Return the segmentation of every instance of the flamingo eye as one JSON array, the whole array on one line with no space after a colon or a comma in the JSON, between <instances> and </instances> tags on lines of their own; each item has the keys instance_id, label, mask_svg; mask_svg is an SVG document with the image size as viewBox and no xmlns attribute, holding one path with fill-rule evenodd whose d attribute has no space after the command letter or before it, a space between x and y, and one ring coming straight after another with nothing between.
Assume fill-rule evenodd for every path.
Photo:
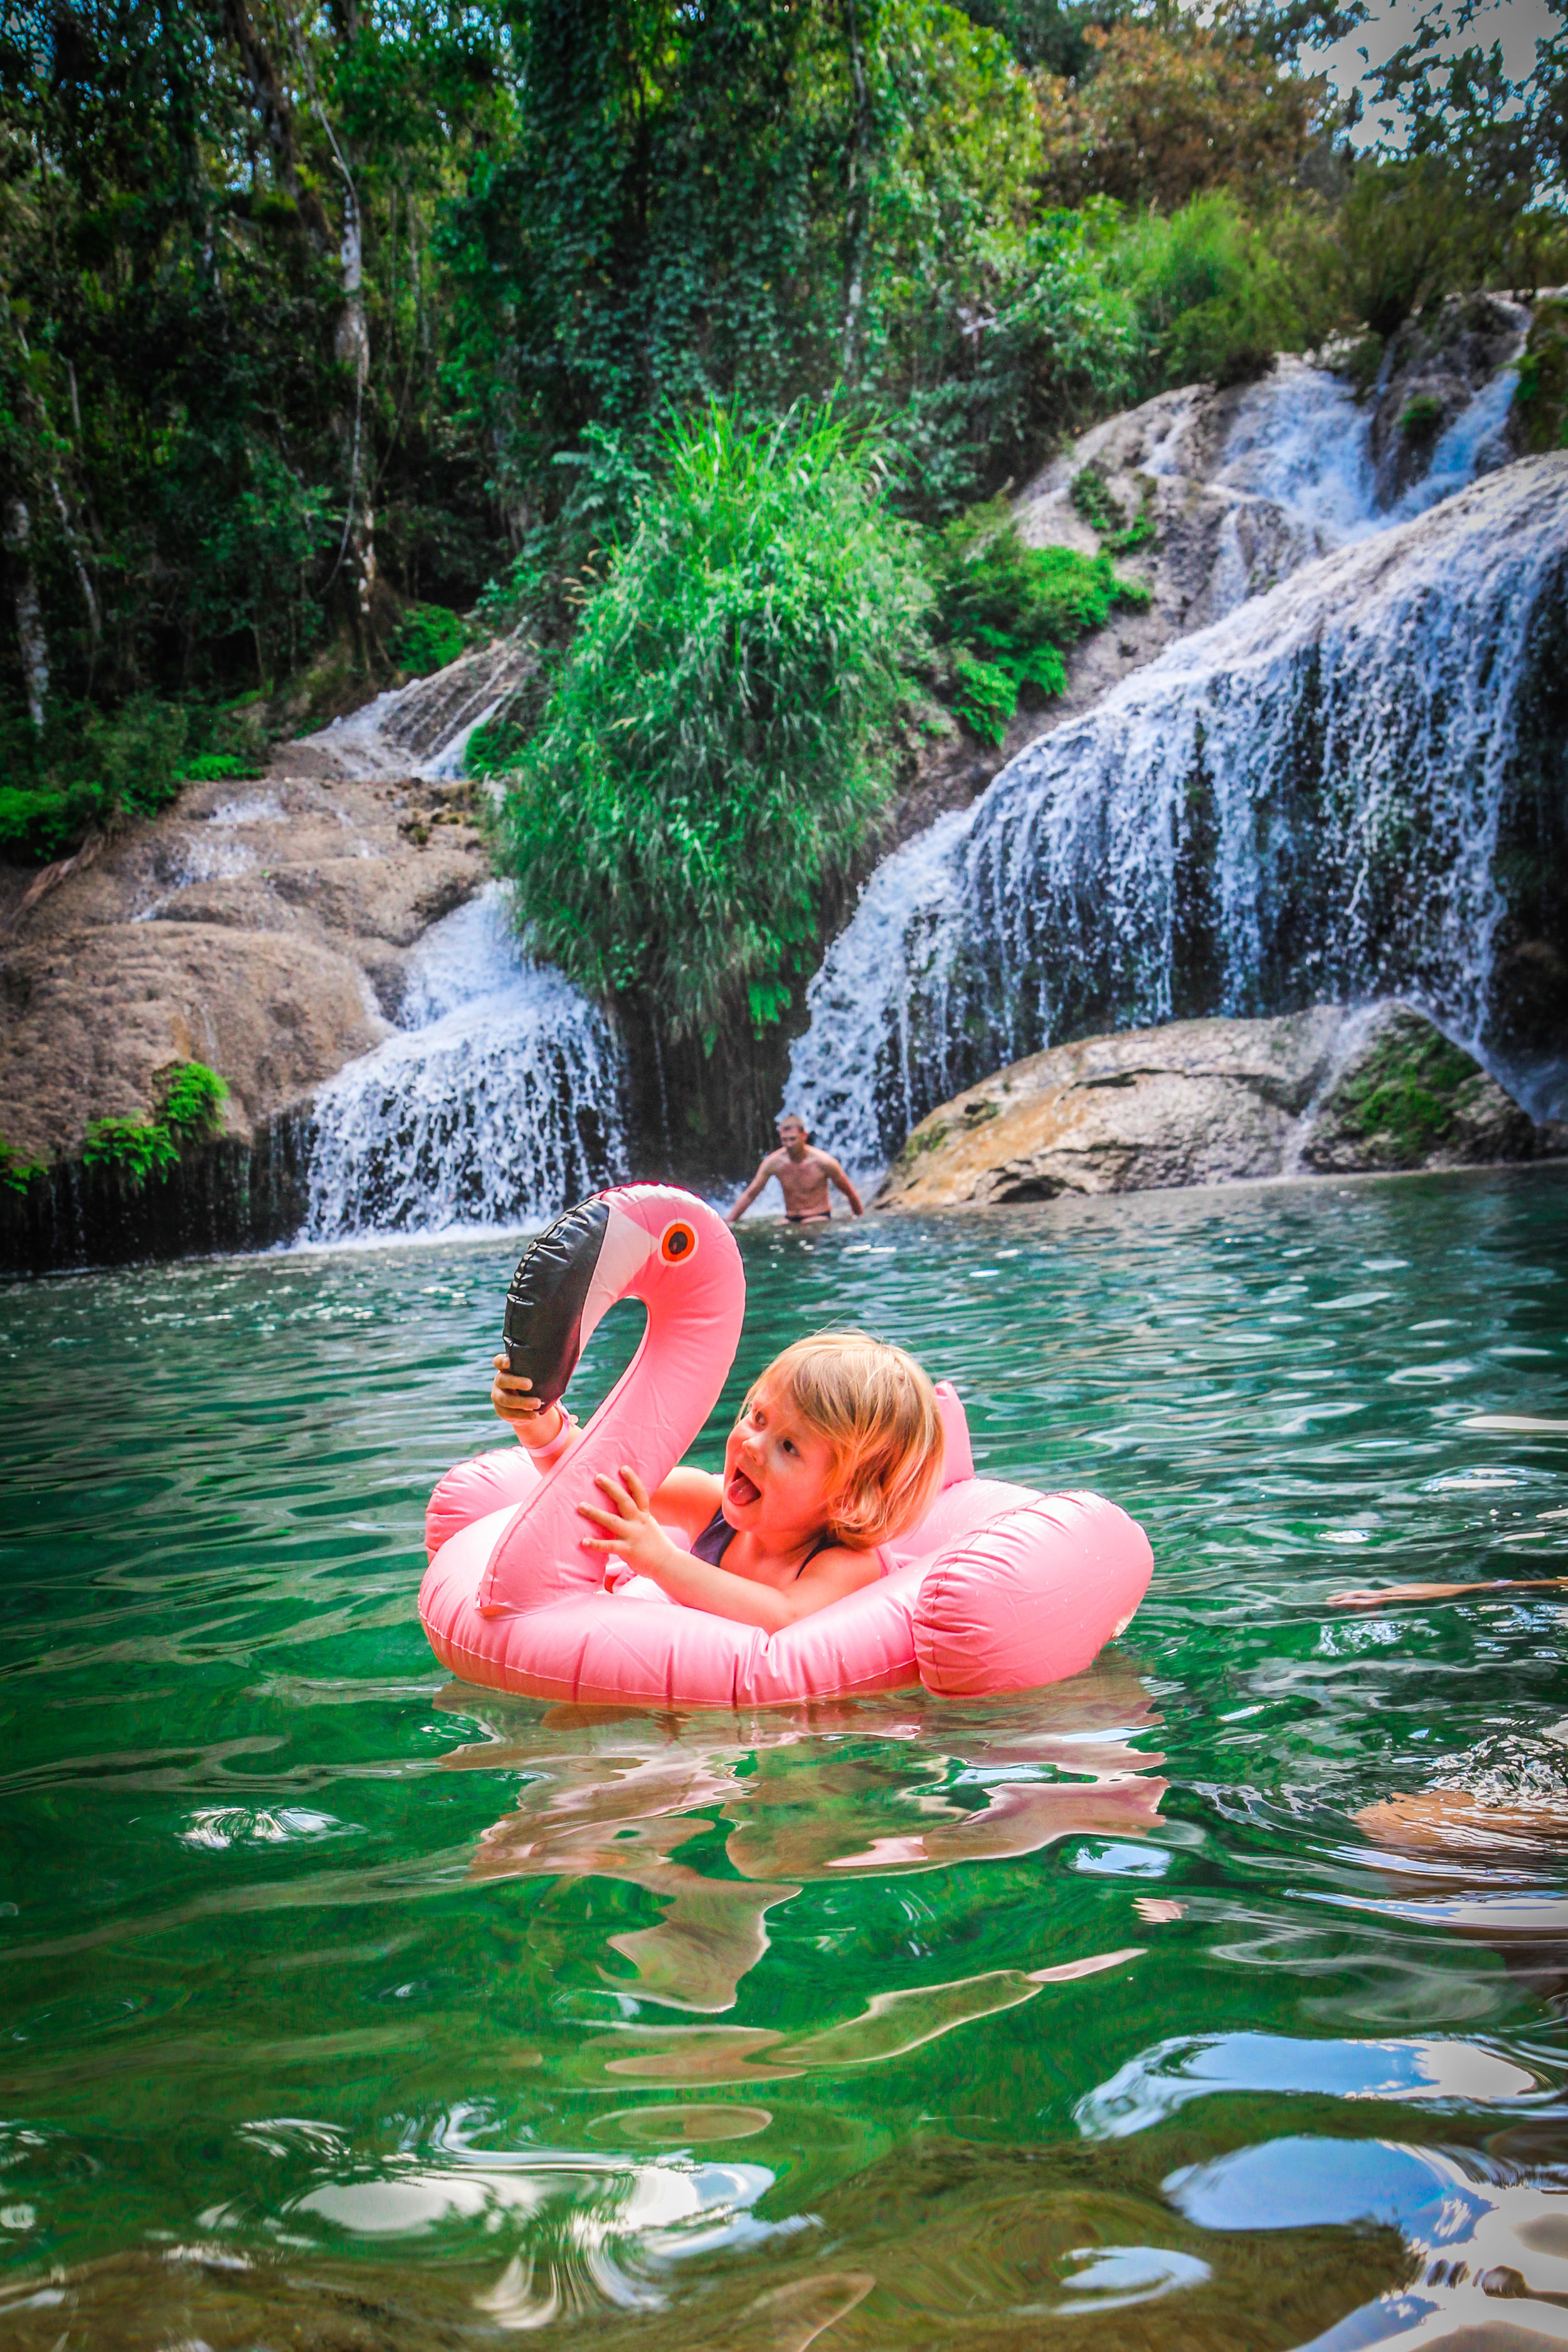
<instances>
[{"instance_id":1,"label":"flamingo eye","mask_svg":"<svg viewBox=\"0 0 1568 2352\"><path fill-rule=\"evenodd\" d=\"M698 1239L694 1227L684 1220L678 1220L667 1227L660 1238L659 1254L662 1261L668 1265L679 1264L690 1258L697 1252Z\"/></svg>"}]
</instances>

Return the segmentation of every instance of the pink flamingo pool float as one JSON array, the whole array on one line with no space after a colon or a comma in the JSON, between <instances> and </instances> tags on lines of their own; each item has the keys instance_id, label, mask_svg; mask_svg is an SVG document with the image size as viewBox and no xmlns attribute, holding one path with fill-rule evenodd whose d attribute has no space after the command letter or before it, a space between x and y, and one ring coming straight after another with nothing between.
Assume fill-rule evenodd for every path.
<instances>
[{"instance_id":1,"label":"pink flamingo pool float","mask_svg":"<svg viewBox=\"0 0 1568 2352\"><path fill-rule=\"evenodd\" d=\"M595 1477L629 1465L653 1491L687 1452L716 1405L740 1341L746 1290L739 1249L725 1222L693 1195L668 1185L615 1187L568 1213L530 1246L514 1277L507 1328L527 1320L542 1370L534 1388L547 1399L561 1392L593 1328L623 1297L642 1300L648 1321L637 1354L570 1454L542 1474L520 1444L485 1454L447 1472L430 1497L419 1617L440 1662L466 1682L563 1702L731 1708L889 1689L920 1681L935 1695L974 1696L1037 1687L1080 1672L1131 1620L1147 1588L1153 1560L1142 1529L1115 1505L1089 1492L1049 1495L975 1475L963 1406L949 1384L939 1384L946 1439L944 1486L924 1520L883 1550L888 1570L877 1583L772 1633L673 1602L649 1580L626 1574L607 1584L601 1559L582 1550L579 1504L595 1498Z\"/></svg>"}]
</instances>

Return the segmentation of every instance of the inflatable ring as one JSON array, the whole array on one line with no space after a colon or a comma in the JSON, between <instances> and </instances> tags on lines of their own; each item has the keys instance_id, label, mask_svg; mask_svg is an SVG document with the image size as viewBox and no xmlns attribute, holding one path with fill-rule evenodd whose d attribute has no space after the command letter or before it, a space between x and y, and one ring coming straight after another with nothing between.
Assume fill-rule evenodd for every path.
<instances>
[{"instance_id":1,"label":"inflatable ring","mask_svg":"<svg viewBox=\"0 0 1568 2352\"><path fill-rule=\"evenodd\" d=\"M1048 1495L974 1475L963 1408L948 1384L938 1384L946 1435L945 1486L921 1524L883 1549L881 1580L773 1633L672 1602L652 1580L626 1573L611 1590L599 1557L582 1550L578 1505L594 1497L595 1475L628 1464L653 1491L692 1444L718 1401L742 1332L745 1280L731 1229L701 1201L671 1186L642 1184L613 1189L569 1211L528 1247L509 1292L505 1334L510 1360L546 1398L563 1393L586 1338L612 1304L634 1297L645 1304L648 1323L634 1359L568 1455L542 1473L521 1444L489 1453L448 1471L430 1497L419 1614L437 1659L463 1681L564 1702L734 1707L895 1688L920 1680L936 1695L983 1695L1039 1686L1079 1672L1129 1622L1149 1583L1152 1557L1142 1529L1114 1505L1090 1493Z\"/></svg>"}]
</instances>

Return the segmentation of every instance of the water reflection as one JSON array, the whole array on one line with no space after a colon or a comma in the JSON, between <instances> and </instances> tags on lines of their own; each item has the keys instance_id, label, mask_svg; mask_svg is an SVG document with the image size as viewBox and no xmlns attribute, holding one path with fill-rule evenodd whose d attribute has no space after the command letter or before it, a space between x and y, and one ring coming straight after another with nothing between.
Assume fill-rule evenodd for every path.
<instances>
[{"instance_id":1,"label":"water reflection","mask_svg":"<svg viewBox=\"0 0 1568 2352\"><path fill-rule=\"evenodd\" d=\"M1471 2311L1470 2342L1563 2341L1558 2254L1568 1970L1564 1594L1499 1590L1347 1616L1326 1604L1340 1584L1482 1580L1568 1569L1568 1461L1559 1427L1568 1370L1568 1183L1552 1172L1039 1208L816 1241L743 1234L753 1308L737 1382L795 1332L850 1318L889 1331L960 1383L990 1474L1111 1492L1149 1526L1160 1569L1129 1654L1070 1688L984 1710L908 1697L742 1719L581 1718L440 1688L414 1612L423 1496L444 1465L485 1441L474 1402L511 1245L138 1271L0 1291L0 1532L12 1546L0 1622L1 2248L19 2284L0 2293L0 2335L29 2352L302 2342L335 2352L416 2352L591 2326L595 2352L1007 2352L1063 2340L1112 2352L1302 2347L1347 2323L1363 2342L1410 2328L1406 2294ZM1309 2201L1247 2227L1241 2198L1196 2220L1162 2187L1268 2147L1315 2140L1379 2165L1439 2157L1484 2196L1456 2253L1395 2198L1344 2221ZM1425 2281L1454 2260L1487 2269L1491 2291ZM110 1322L121 1353L109 1388L89 1377ZM616 1373L611 1325L595 1334L596 1382Z\"/></svg>"},{"instance_id":2,"label":"water reflection","mask_svg":"<svg viewBox=\"0 0 1568 2352\"><path fill-rule=\"evenodd\" d=\"M641 2001L706 2014L726 2011L769 1947L768 1916L810 1883L864 1875L893 1877L1032 1854L1069 1835L1142 1840L1154 1828L1166 1784L1154 1771L1162 1758L1131 1743L1158 1727L1154 1708L1129 1664L1115 1657L1052 1691L969 1706L913 1696L763 1712L748 1719L645 1716L487 1703L467 1685L450 1685L437 1703L490 1729L490 1740L457 1748L442 1761L450 1771L517 1771L527 1776L515 1808L481 1834L469 1868L472 1878L609 1879L642 1890L665 1905L658 1924L616 1931L606 1940L634 1974L599 1974ZM983 1995L946 1986L950 2023L1029 1999L1050 1969L1003 1972ZM892 2029L900 2050L950 2025L912 2027ZM863 2054L879 2038L868 2011L853 2044ZM829 2036L804 2063L826 2063Z\"/></svg>"},{"instance_id":3,"label":"water reflection","mask_svg":"<svg viewBox=\"0 0 1568 2352\"><path fill-rule=\"evenodd\" d=\"M1391 2336L1411 2347L1444 2342L1522 2352L1568 2341L1568 2167L1522 2173L1513 2166L1470 2153L1371 2141L1296 2137L1241 2149L1215 2162L1181 2168L1163 2187L1184 2216L1214 2232L1386 2227L1399 2231L1413 2276L1315 2337L1310 2352L1339 2352Z\"/></svg>"}]
</instances>

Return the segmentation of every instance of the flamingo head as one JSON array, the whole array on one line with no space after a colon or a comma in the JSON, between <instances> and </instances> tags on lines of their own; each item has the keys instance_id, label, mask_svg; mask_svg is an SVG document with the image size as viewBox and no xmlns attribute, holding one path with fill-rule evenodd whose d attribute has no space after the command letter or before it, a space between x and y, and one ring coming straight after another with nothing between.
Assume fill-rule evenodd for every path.
<instances>
[{"instance_id":1,"label":"flamingo head","mask_svg":"<svg viewBox=\"0 0 1568 2352\"><path fill-rule=\"evenodd\" d=\"M650 1309L684 1304L700 1310L716 1303L716 1296L744 1289L737 1246L728 1226L707 1204L685 1190L663 1184L636 1184L609 1189L563 1213L529 1244L514 1273L508 1295L503 1334L511 1370L528 1377L543 1403L563 1394L587 1339L610 1307L625 1297L639 1297Z\"/></svg>"}]
</instances>

